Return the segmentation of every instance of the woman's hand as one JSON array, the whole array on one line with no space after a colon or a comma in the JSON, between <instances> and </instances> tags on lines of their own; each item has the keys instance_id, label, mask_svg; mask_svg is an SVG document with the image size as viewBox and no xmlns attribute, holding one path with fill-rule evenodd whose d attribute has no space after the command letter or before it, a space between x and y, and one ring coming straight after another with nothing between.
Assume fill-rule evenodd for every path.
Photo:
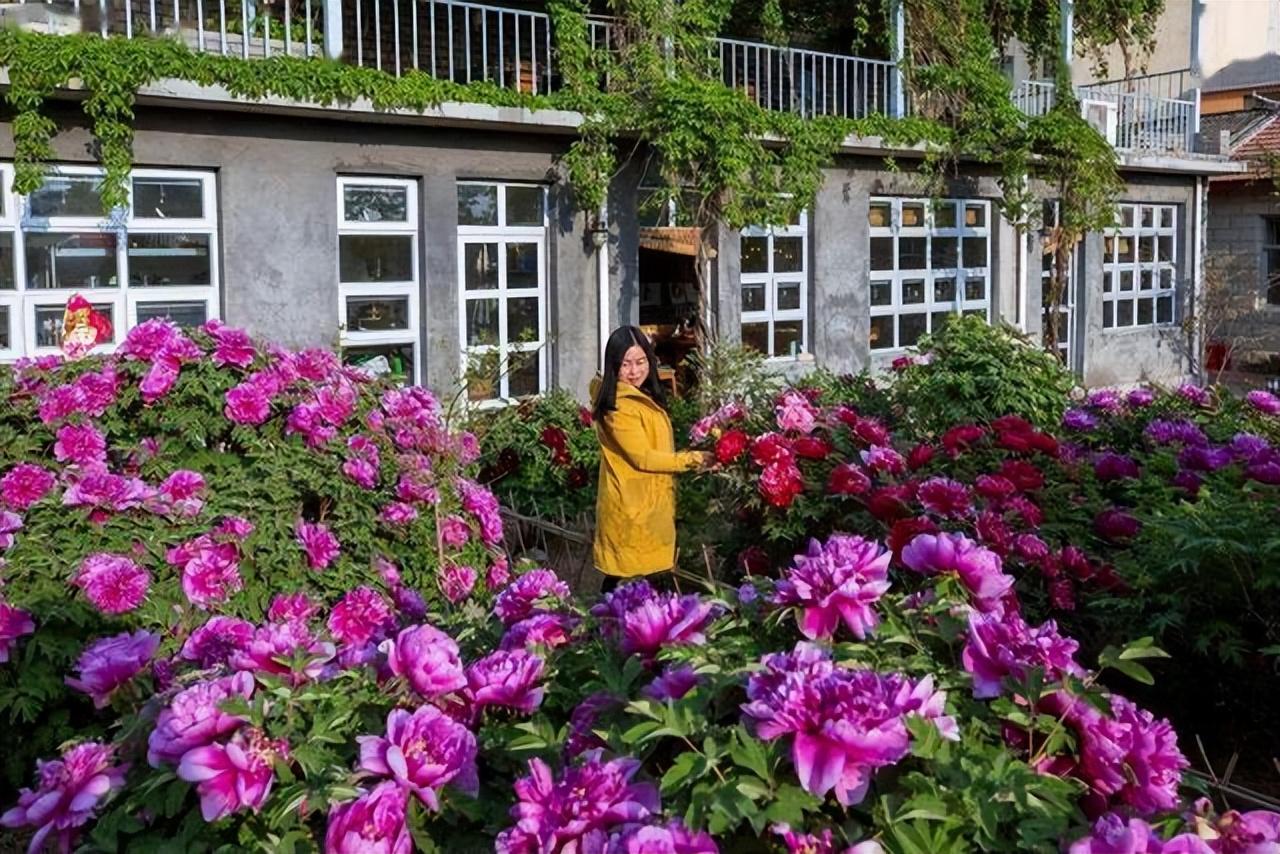
<instances>
[{"instance_id":1,"label":"woman's hand","mask_svg":"<svg viewBox=\"0 0 1280 854\"><path fill-rule=\"evenodd\" d=\"M701 458L698 470L710 472L719 470L721 467L713 451L702 451Z\"/></svg>"}]
</instances>

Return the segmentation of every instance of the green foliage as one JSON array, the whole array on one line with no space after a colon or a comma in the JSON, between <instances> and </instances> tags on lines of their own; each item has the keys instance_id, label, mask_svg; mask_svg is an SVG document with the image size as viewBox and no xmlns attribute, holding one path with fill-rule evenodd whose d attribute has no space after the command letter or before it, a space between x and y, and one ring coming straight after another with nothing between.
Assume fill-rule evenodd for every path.
<instances>
[{"instance_id":1,"label":"green foliage","mask_svg":"<svg viewBox=\"0 0 1280 854\"><path fill-rule=\"evenodd\" d=\"M939 434L955 424L988 422L1004 415L1018 415L1041 427L1055 426L1060 421L1073 381L1054 356L1032 345L1021 333L1006 324L992 327L981 317L955 317L940 330L921 340L919 348L923 355L902 371L893 391L903 415L923 434Z\"/></svg>"}]
</instances>

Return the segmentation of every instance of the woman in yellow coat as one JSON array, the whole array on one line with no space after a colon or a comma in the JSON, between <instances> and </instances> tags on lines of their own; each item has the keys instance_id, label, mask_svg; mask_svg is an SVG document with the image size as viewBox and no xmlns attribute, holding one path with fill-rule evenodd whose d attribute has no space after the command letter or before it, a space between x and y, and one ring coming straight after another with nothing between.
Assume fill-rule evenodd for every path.
<instances>
[{"instance_id":1,"label":"woman in yellow coat","mask_svg":"<svg viewBox=\"0 0 1280 854\"><path fill-rule=\"evenodd\" d=\"M641 330L627 325L614 331L606 343L603 374L594 393L593 413L601 446L595 537L593 552L595 566L615 584L618 578L641 576L672 569L675 561L675 474L709 465L712 459L710 453L675 450L672 428L657 379L657 361L651 343Z\"/></svg>"}]
</instances>

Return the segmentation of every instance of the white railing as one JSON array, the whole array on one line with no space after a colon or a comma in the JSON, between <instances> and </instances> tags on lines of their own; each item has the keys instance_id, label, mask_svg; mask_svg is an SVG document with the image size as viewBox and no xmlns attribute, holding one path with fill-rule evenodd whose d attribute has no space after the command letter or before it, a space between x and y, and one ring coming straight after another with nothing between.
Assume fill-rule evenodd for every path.
<instances>
[{"instance_id":1,"label":"white railing","mask_svg":"<svg viewBox=\"0 0 1280 854\"><path fill-rule=\"evenodd\" d=\"M1103 102L1112 105L1115 113L1114 144L1116 150L1178 153L1194 151L1197 122L1197 102L1193 99L1177 98L1153 93L1180 91L1185 82L1178 71L1151 78L1139 78L1077 87L1076 96L1081 101ZM1013 89L1014 104L1029 116L1042 116L1051 109L1055 99L1055 84L1051 81L1023 80Z\"/></svg>"},{"instance_id":2,"label":"white railing","mask_svg":"<svg viewBox=\"0 0 1280 854\"><path fill-rule=\"evenodd\" d=\"M807 117L830 115L857 118L877 113L889 115L895 66L890 62L728 39L717 39L722 79L726 86L741 91L760 106L772 110L797 113Z\"/></svg>"},{"instance_id":3,"label":"white railing","mask_svg":"<svg viewBox=\"0 0 1280 854\"><path fill-rule=\"evenodd\" d=\"M1056 88L1054 83L1049 81L1022 80L1013 91L1013 100L1016 106L1030 117L1037 117L1042 116L1049 112L1054 102Z\"/></svg>"}]
</instances>

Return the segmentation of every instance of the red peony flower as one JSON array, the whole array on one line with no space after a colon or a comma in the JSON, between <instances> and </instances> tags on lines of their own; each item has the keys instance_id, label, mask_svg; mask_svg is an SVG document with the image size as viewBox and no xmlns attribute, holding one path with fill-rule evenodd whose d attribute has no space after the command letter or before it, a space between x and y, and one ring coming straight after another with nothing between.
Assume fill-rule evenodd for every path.
<instances>
[{"instance_id":1,"label":"red peony flower","mask_svg":"<svg viewBox=\"0 0 1280 854\"><path fill-rule=\"evenodd\" d=\"M554 425L549 425L542 430L540 438L541 443L554 451L564 451L567 446L567 436L562 429Z\"/></svg>"},{"instance_id":2,"label":"red peony flower","mask_svg":"<svg viewBox=\"0 0 1280 854\"><path fill-rule=\"evenodd\" d=\"M575 489L580 489L586 486L589 481L589 474L584 466L579 465L571 469L565 481L569 487Z\"/></svg>"},{"instance_id":3,"label":"red peony flower","mask_svg":"<svg viewBox=\"0 0 1280 854\"><path fill-rule=\"evenodd\" d=\"M759 489L761 494L769 504L781 508L788 507L798 495L804 491L804 482L800 472L793 462L787 458L767 464L761 475L759 483Z\"/></svg>"},{"instance_id":4,"label":"red peony flower","mask_svg":"<svg viewBox=\"0 0 1280 854\"><path fill-rule=\"evenodd\" d=\"M1006 460L1001 467L999 474L1013 483L1019 491L1033 491L1042 488L1045 481L1043 473L1035 466L1028 462L1020 460Z\"/></svg>"},{"instance_id":5,"label":"red peony flower","mask_svg":"<svg viewBox=\"0 0 1280 854\"><path fill-rule=\"evenodd\" d=\"M909 502L914 498L915 489L913 484L900 484L882 487L874 492L867 501L868 509L875 518L882 522L888 523L910 516Z\"/></svg>"},{"instance_id":6,"label":"red peony flower","mask_svg":"<svg viewBox=\"0 0 1280 854\"><path fill-rule=\"evenodd\" d=\"M907 465L910 470L914 471L919 469L930 463L935 455L936 450L933 445L925 444L918 444L911 449L907 456Z\"/></svg>"},{"instance_id":7,"label":"red peony flower","mask_svg":"<svg viewBox=\"0 0 1280 854\"><path fill-rule=\"evenodd\" d=\"M755 439L751 444L750 453L755 464L763 467L776 462L790 459L791 451L790 443L782 436L776 433L765 433Z\"/></svg>"},{"instance_id":8,"label":"red peony flower","mask_svg":"<svg viewBox=\"0 0 1280 854\"><path fill-rule=\"evenodd\" d=\"M742 430L732 429L723 433L716 442L714 449L717 461L723 466L738 460L746 450L750 442L748 435Z\"/></svg>"},{"instance_id":9,"label":"red peony flower","mask_svg":"<svg viewBox=\"0 0 1280 854\"><path fill-rule=\"evenodd\" d=\"M838 465L832 470L827 488L828 493L834 495L857 495L865 493L870 487L870 479L862 469L855 464L846 462Z\"/></svg>"},{"instance_id":10,"label":"red peony flower","mask_svg":"<svg viewBox=\"0 0 1280 854\"><path fill-rule=\"evenodd\" d=\"M987 430L977 425L968 424L956 426L947 431L941 438L941 443L951 457L955 457L962 452L970 450L975 443L985 436Z\"/></svg>"},{"instance_id":11,"label":"red peony flower","mask_svg":"<svg viewBox=\"0 0 1280 854\"><path fill-rule=\"evenodd\" d=\"M758 546L749 546L738 555L738 565L745 575L754 575L769 574L771 567L771 562L767 553Z\"/></svg>"},{"instance_id":12,"label":"red peony flower","mask_svg":"<svg viewBox=\"0 0 1280 854\"><path fill-rule=\"evenodd\" d=\"M828 441L820 437L810 435L797 438L793 444L793 450L796 455L801 458L815 460L824 460L830 454L832 447Z\"/></svg>"},{"instance_id":13,"label":"red peony flower","mask_svg":"<svg viewBox=\"0 0 1280 854\"><path fill-rule=\"evenodd\" d=\"M579 422L582 427L592 427L594 419L591 411L585 407L579 407Z\"/></svg>"},{"instance_id":14,"label":"red peony flower","mask_svg":"<svg viewBox=\"0 0 1280 854\"><path fill-rule=\"evenodd\" d=\"M894 522L886 539L887 545L892 549L895 563L901 564L902 549L919 535L937 533L938 527L932 519L925 517L911 517L898 519Z\"/></svg>"},{"instance_id":15,"label":"red peony flower","mask_svg":"<svg viewBox=\"0 0 1280 854\"><path fill-rule=\"evenodd\" d=\"M853 432L855 436L870 445L888 445L890 441L890 435L888 429L876 419L865 417L859 417L853 427Z\"/></svg>"}]
</instances>

